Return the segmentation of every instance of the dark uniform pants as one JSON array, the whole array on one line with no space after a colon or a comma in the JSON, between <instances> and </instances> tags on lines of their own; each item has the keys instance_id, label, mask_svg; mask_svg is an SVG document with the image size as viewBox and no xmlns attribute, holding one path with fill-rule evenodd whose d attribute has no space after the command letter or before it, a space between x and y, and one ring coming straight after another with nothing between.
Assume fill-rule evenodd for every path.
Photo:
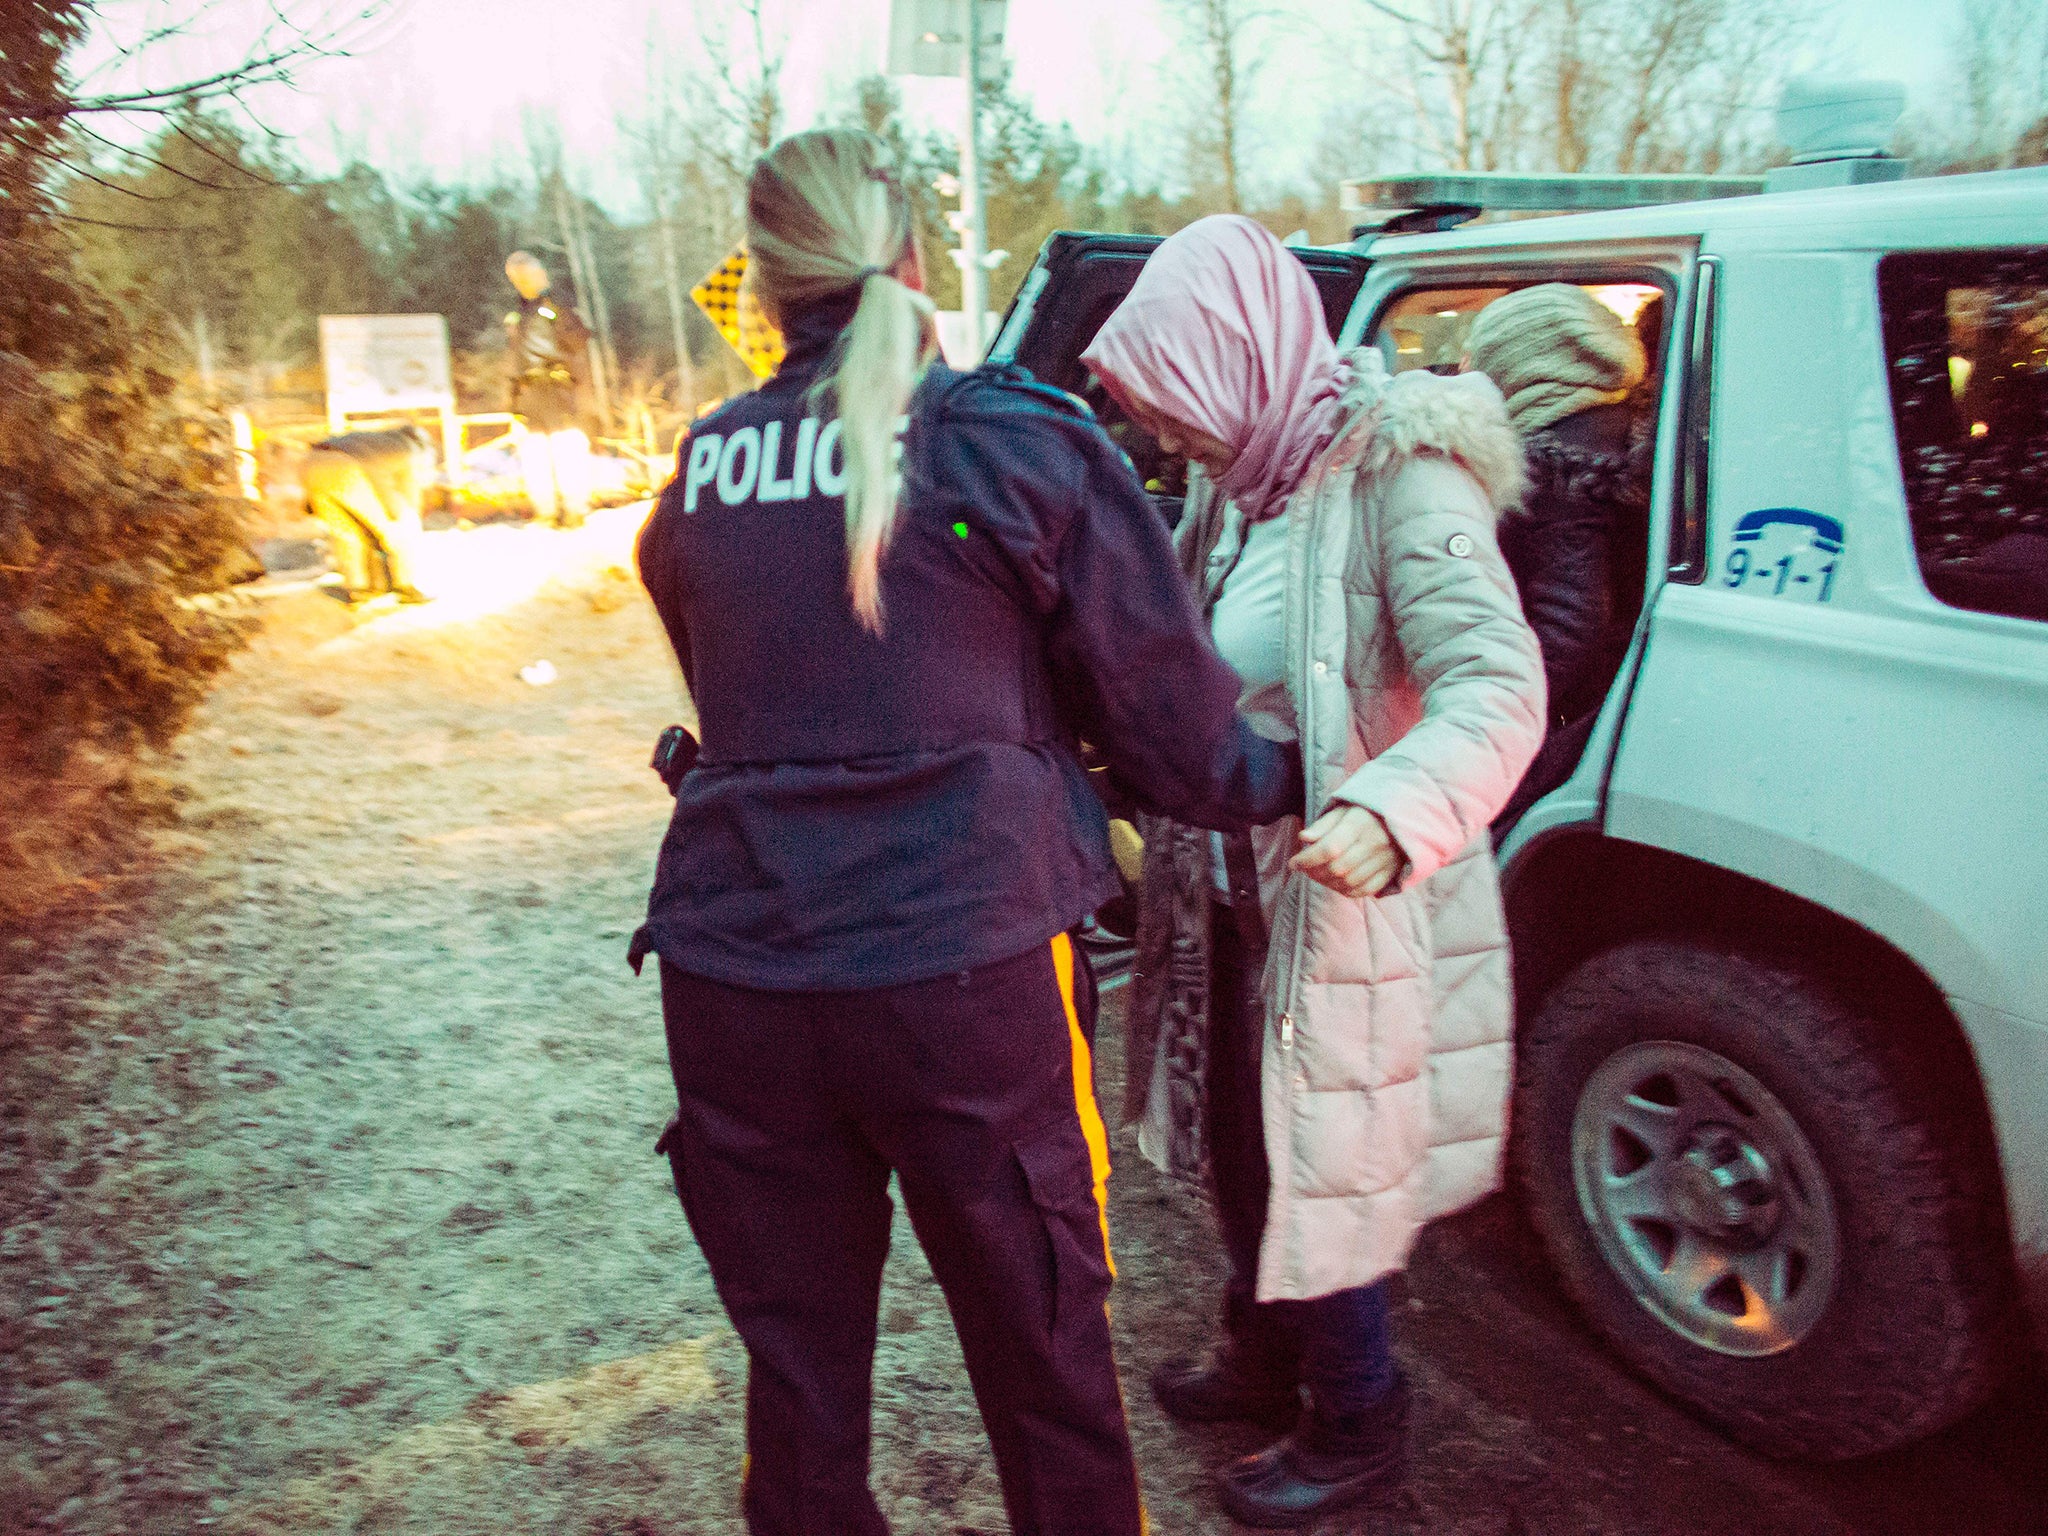
<instances>
[{"instance_id":1,"label":"dark uniform pants","mask_svg":"<svg viewBox=\"0 0 2048 1536\"><path fill-rule=\"evenodd\" d=\"M1093 981L1064 934L1042 948L959 975L873 991L782 993L733 988L662 965L664 1018L681 1113L669 1143L679 1196L728 1314L750 1353L744 1511L753 1536L875 1536L888 1530L868 1486L872 1371L880 1287L893 1212L886 1185L894 1170L915 1231L952 1311L1016 1536L1135 1536L1142 1528L1137 1481L1110 1344L1107 1302L1112 1275L1106 1219L1107 1138L1092 1090Z\"/></svg>"}]
</instances>

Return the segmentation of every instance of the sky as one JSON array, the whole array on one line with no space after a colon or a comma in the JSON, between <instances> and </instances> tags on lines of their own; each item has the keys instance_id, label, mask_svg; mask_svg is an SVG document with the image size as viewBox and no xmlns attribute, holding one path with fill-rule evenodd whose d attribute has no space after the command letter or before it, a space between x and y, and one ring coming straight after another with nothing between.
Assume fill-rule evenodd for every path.
<instances>
[{"instance_id":1,"label":"sky","mask_svg":"<svg viewBox=\"0 0 2048 1536\"><path fill-rule=\"evenodd\" d=\"M298 89L261 92L252 102L266 125L293 138L298 155L319 171L358 156L397 172L481 179L522 175L526 162L524 125L535 107L555 115L578 178L618 212L632 212L636 194L617 128L643 94L649 55L664 51L683 69L698 55L691 0L391 0L372 21L347 28L351 56L319 61L302 69ZM1049 120L1067 122L1115 168L1155 174L1178 63L1158 0L1011 0L1005 48L1018 86ZM103 29L82 56L95 81L189 79L242 55L275 5L302 20L342 0L102 0ZM1806 0L1827 44L1809 63L1827 71L1901 78L1915 107L1930 112L1944 87L1947 39L1957 23L1963 0ZM792 128L843 106L855 80L882 67L888 0L769 0L785 21L789 40L784 79ZM1321 122L1300 103L1317 99L1326 46L1306 24L1269 37L1257 111L1257 155L1274 183L1299 177ZM962 90L951 80L905 81L906 110L934 125L958 123ZM104 66L116 39L131 39L170 21L187 23L187 34L153 46L140 66ZM711 14L726 9L716 0L695 0Z\"/></svg>"}]
</instances>

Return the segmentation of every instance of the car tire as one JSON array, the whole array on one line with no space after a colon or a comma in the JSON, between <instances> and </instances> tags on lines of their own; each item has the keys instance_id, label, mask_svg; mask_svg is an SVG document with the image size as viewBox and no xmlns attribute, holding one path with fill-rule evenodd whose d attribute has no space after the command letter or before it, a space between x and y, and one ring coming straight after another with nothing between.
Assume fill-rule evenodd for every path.
<instances>
[{"instance_id":1,"label":"car tire","mask_svg":"<svg viewBox=\"0 0 2048 1536\"><path fill-rule=\"evenodd\" d=\"M1510 1160L1530 1215L1565 1286L1596 1330L1640 1373L1740 1441L1772 1456L1835 1460L1871 1454L1928 1434L1978 1405L1995 1385L2006 1266L1989 1181L1970 1175L1969 1138L1927 1089L1928 1072L1888 1044L1879 1023L1821 980L1787 964L1693 942L1640 940L1589 958L1551 992L1519 1042Z\"/></svg>"}]
</instances>

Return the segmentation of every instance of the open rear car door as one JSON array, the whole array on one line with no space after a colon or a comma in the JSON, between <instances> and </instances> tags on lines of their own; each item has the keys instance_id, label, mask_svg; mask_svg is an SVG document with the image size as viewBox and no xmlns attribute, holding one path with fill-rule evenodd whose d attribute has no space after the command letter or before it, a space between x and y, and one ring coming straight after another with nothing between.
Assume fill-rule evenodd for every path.
<instances>
[{"instance_id":1,"label":"open rear car door","mask_svg":"<svg viewBox=\"0 0 2048 1536\"><path fill-rule=\"evenodd\" d=\"M1158 236L1093 234L1061 230L1050 236L1005 316L989 354L989 361L1023 365L1042 381L1080 394L1086 379L1078 357L1134 283L1145 261L1162 240ZM1369 259L1346 249L1297 247L1292 249L1316 281L1332 337L1338 334L1363 281Z\"/></svg>"},{"instance_id":2,"label":"open rear car door","mask_svg":"<svg viewBox=\"0 0 2048 1536\"><path fill-rule=\"evenodd\" d=\"M1161 238L1156 236L1091 234L1063 231L1051 235L1011 305L989 351L989 362L1022 365L1040 380L1086 400L1111 436L1127 452L1168 525L1177 524L1186 486L1186 461L1163 454L1150 436L1128 420L1088 374L1079 358L1126 295ZM1112 845L1125 886L1125 894L1104 907L1082 933L1106 986L1118 985L1131 956L1127 943L1136 931L1136 894L1142 845L1130 822L1112 821ZM1348 249L1293 248L1317 285L1330 335L1338 336L1363 283L1368 259Z\"/></svg>"},{"instance_id":3,"label":"open rear car door","mask_svg":"<svg viewBox=\"0 0 2048 1536\"><path fill-rule=\"evenodd\" d=\"M1187 471L1184 462L1162 455L1149 436L1130 423L1092 380L1079 358L1129 290L1162 237L1059 231L1049 238L1004 318L988 356L990 362L1022 365L1041 381L1086 399L1110 433L1132 458L1170 523L1177 521ZM1338 335L1365 278L1368 258L1349 249L1293 247L1318 287L1331 336Z\"/></svg>"}]
</instances>

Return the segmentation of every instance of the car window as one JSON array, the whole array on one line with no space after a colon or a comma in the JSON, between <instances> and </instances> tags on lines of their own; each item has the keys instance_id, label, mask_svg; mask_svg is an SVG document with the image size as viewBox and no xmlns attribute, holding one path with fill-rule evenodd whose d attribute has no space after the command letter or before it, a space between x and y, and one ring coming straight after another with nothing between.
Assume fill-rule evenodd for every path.
<instances>
[{"instance_id":1,"label":"car window","mask_svg":"<svg viewBox=\"0 0 2048 1536\"><path fill-rule=\"evenodd\" d=\"M1372 341L1378 346L1390 373L1426 368L1442 372L1456 372L1473 322L1482 308L1513 290L1505 286L1492 287L1415 289L1399 295L1380 319Z\"/></svg>"},{"instance_id":2,"label":"car window","mask_svg":"<svg viewBox=\"0 0 2048 1536\"><path fill-rule=\"evenodd\" d=\"M1477 287L1413 289L1399 295L1379 319L1373 337L1391 373L1427 368L1444 373L1457 372L1473 324L1482 308L1515 290L1507 285ZM1662 290L1648 283L1588 283L1583 285L1631 325L1639 327L1653 370L1660 355L1652 328L1661 321Z\"/></svg>"},{"instance_id":3,"label":"car window","mask_svg":"<svg viewBox=\"0 0 2048 1536\"><path fill-rule=\"evenodd\" d=\"M1919 567L1931 595L1952 606L2048 621L2048 251L1894 254L1880 262L1879 283L1889 378L1901 467Z\"/></svg>"}]
</instances>

